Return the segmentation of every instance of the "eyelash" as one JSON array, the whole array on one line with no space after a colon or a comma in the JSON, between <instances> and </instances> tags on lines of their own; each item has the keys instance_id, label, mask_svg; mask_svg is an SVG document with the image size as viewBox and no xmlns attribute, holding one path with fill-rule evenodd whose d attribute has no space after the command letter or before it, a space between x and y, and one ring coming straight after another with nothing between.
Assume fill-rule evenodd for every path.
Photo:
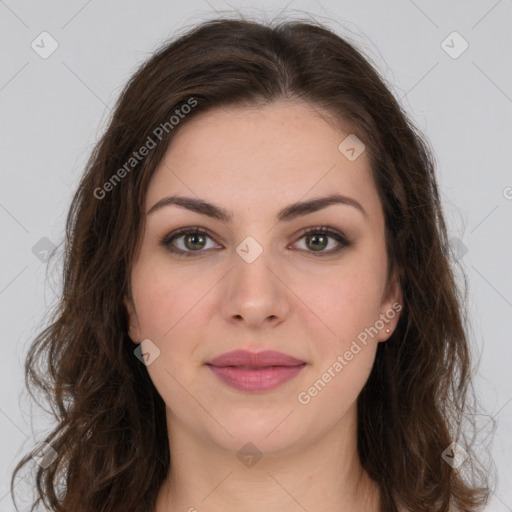
<instances>
[{"instance_id":1,"label":"eyelash","mask_svg":"<svg viewBox=\"0 0 512 512\"><path fill-rule=\"evenodd\" d=\"M176 248L171 244L175 239L188 234L199 234L207 236L212 239L211 235L205 229L198 227L189 227L179 229L165 236L160 242L169 251L181 257L192 257L206 251L203 250L193 251L186 251ZM350 241L341 233L327 226L317 226L319 227L310 228L300 234L299 240L309 235L314 234L328 235L337 241L340 245L340 247L326 251L321 251L316 253L313 251L306 251L321 257L335 254L352 245Z\"/></svg>"}]
</instances>

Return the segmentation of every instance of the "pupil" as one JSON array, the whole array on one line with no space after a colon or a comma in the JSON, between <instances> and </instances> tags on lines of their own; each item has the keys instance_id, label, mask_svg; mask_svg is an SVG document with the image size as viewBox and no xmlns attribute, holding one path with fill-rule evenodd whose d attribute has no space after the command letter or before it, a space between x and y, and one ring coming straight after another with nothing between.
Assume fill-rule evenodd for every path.
<instances>
[{"instance_id":1,"label":"pupil","mask_svg":"<svg viewBox=\"0 0 512 512\"><path fill-rule=\"evenodd\" d=\"M308 236L308 241L312 243L312 247L316 249L324 247L323 246L323 244L318 242L318 239L324 239L324 244L325 242L325 236L323 235L312 235ZM195 234L197 235L190 235L187 237L187 241L198 239L203 239L203 235L199 235ZM198 244L204 243L204 241L202 242L192 241L191 245L194 246Z\"/></svg>"},{"instance_id":2,"label":"pupil","mask_svg":"<svg viewBox=\"0 0 512 512\"><path fill-rule=\"evenodd\" d=\"M325 236L323 235L310 235L308 238L308 240L312 240L310 239L316 240L314 239L318 240L318 238L322 238L325 239ZM316 242L314 242L313 245L314 248L321 248L321 243L320 245Z\"/></svg>"},{"instance_id":3,"label":"pupil","mask_svg":"<svg viewBox=\"0 0 512 512\"><path fill-rule=\"evenodd\" d=\"M203 238L202 235L197 235L198 234L194 235L189 235L187 238L187 240L196 239L198 238L201 239ZM196 245L197 242L192 242L192 245ZM199 243L201 243L200 241Z\"/></svg>"}]
</instances>

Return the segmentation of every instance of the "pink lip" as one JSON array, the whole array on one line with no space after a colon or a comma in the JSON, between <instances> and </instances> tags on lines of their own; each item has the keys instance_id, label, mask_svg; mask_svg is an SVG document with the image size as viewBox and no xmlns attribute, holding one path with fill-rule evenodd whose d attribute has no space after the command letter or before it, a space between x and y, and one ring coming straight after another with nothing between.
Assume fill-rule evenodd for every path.
<instances>
[{"instance_id":1,"label":"pink lip","mask_svg":"<svg viewBox=\"0 0 512 512\"><path fill-rule=\"evenodd\" d=\"M306 363L286 354L274 351L267 351L256 353L243 350L237 350L222 355L205 363L225 384L242 391L263 391L272 389L286 382L291 379L302 370Z\"/></svg>"},{"instance_id":2,"label":"pink lip","mask_svg":"<svg viewBox=\"0 0 512 512\"><path fill-rule=\"evenodd\" d=\"M217 366L250 366L257 367L280 366L295 366L304 364L304 362L286 354L280 352L269 350L257 353L244 350L236 350L221 355L207 362L206 364Z\"/></svg>"}]
</instances>

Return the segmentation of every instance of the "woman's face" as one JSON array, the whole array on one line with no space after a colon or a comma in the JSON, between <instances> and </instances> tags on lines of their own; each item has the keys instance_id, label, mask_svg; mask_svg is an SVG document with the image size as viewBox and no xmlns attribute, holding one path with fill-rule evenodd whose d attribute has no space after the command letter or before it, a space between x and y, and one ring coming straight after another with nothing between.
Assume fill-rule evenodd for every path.
<instances>
[{"instance_id":1,"label":"woman's face","mask_svg":"<svg viewBox=\"0 0 512 512\"><path fill-rule=\"evenodd\" d=\"M142 347L147 356L147 371L167 406L168 427L185 430L192 439L236 451L250 441L262 452L277 454L311 445L334 429L350 429L355 425L357 397L369 377L378 344L389 338L399 318L400 291L392 279L388 287L383 212L371 175L366 152L350 138L339 146L349 134L335 129L306 104L278 102L262 108L236 108L206 112L181 126L150 182L146 198L146 230L131 273L133 303L125 296L135 344L146 339ZM301 366L274 369L236 368L215 370L208 362L225 353L239 349L252 352L279 351L302 362ZM346 201L303 208L290 207L334 195L344 196ZM170 197L190 199L183 205L158 203ZM236 382L229 384L221 376L232 375ZM221 219L220 210L230 217Z\"/></svg>"}]
</instances>

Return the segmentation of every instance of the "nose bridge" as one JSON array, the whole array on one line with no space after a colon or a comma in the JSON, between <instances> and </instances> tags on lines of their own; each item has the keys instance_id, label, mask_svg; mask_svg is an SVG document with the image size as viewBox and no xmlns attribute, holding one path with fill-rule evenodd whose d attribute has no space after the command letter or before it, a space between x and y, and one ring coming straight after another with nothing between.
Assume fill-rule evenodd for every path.
<instances>
[{"instance_id":1,"label":"nose bridge","mask_svg":"<svg viewBox=\"0 0 512 512\"><path fill-rule=\"evenodd\" d=\"M233 258L233 267L227 276L226 287L222 295L223 309L225 314L229 317L242 317L248 322L258 323L270 317L281 317L285 314L286 294L286 288L276 276L278 274L276 262L269 260L270 249L264 250L263 246L252 236L248 236L237 246Z\"/></svg>"}]
</instances>

